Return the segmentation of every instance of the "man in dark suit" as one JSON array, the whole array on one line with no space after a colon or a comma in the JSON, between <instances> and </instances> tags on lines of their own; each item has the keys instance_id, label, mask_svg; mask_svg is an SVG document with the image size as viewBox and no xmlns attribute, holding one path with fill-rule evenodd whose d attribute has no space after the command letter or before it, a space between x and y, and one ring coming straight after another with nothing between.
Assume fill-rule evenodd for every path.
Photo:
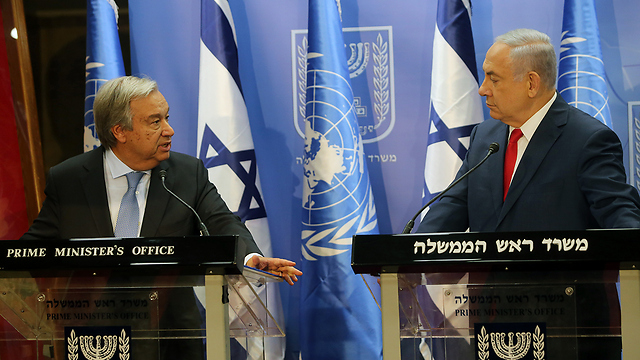
<instances>
[{"instance_id":1,"label":"man in dark suit","mask_svg":"<svg viewBox=\"0 0 640 360\"><path fill-rule=\"evenodd\" d=\"M492 142L500 144L500 150L432 206L418 228L418 232L455 231L578 230L592 228L640 228L640 201L637 190L626 183L622 147L618 138L613 131L589 115L567 104L555 90L556 66L555 52L546 35L532 30L516 30L499 37L488 51L483 67L485 78L479 90L480 95L485 96L491 117L477 126L472 132L469 150L458 175L462 175L483 158ZM520 129L524 135L517 141L518 157L510 186L503 187L504 162L510 134L515 129Z\"/></svg>"},{"instance_id":2,"label":"man in dark suit","mask_svg":"<svg viewBox=\"0 0 640 360\"><path fill-rule=\"evenodd\" d=\"M500 150L431 207L419 226L417 232L467 231L496 232L546 230L576 230L610 228L640 228L640 198L636 189L626 183L622 145L613 131L589 115L567 104L555 90L556 72L556 55L548 36L534 30L518 29L500 36L488 51L483 66L485 77L478 93L485 98L492 118L481 123L472 131L469 150L457 176L464 174L485 156L491 143L498 142ZM600 314L579 313L585 324ZM620 358L619 345L614 344L611 356ZM523 134L510 145L508 140L517 133ZM587 351L590 346L583 341L580 351ZM606 350L600 358L608 358Z\"/></svg>"},{"instance_id":3,"label":"man in dark suit","mask_svg":"<svg viewBox=\"0 0 640 360\"><path fill-rule=\"evenodd\" d=\"M64 161L50 170L45 191L46 197L39 215L22 239L117 237L151 237L199 235L199 224L193 212L169 194L162 186L161 173L166 174L166 187L196 210L211 235L239 235L247 247L246 265L281 275L291 286L302 273L294 267L295 263L289 260L263 257L246 226L229 210L213 184L209 182L207 172L201 160L179 153L171 153L171 141L174 131L169 124L169 106L153 80L127 76L109 81L102 85L94 100L94 115L97 134L102 144L99 148ZM183 291L179 289L171 291L169 302L173 303L160 320L168 327L199 328L201 319L197 313L193 291ZM196 340L201 346L169 346L160 351L162 358L202 358L201 341Z\"/></svg>"},{"instance_id":4,"label":"man in dark suit","mask_svg":"<svg viewBox=\"0 0 640 360\"><path fill-rule=\"evenodd\" d=\"M171 138L175 132L169 124L169 106L154 81L149 79L126 76L106 82L95 97L94 108L95 127L102 145L94 150L69 159L50 170L45 191L46 197L39 215L22 239L112 237L117 231L117 221L121 202L128 185L125 175L131 172L143 172L136 189L140 225L132 236L136 237L197 235L199 231L198 222L191 211L163 189L160 173L166 172L166 185L169 189L195 209L212 235L237 234L247 244L248 254L246 265L280 274L292 285L300 273L289 260L260 257L260 251L245 225L229 210L215 187L208 179L206 170L201 160L179 153L171 153Z\"/></svg>"}]
</instances>

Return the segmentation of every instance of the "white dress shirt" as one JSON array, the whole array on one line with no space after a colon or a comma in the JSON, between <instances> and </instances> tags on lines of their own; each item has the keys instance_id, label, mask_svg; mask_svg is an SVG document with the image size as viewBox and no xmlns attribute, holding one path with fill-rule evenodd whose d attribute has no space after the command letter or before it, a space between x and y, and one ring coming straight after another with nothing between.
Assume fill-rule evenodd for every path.
<instances>
[{"instance_id":1,"label":"white dress shirt","mask_svg":"<svg viewBox=\"0 0 640 360\"><path fill-rule=\"evenodd\" d=\"M538 127L558 95L554 92L553 97L539 110L520 127L523 135L518 141L517 146L517 156L515 165L512 176L512 180L516 172L517 168L524 153L529 143ZM511 132L516 128L510 126L509 138L511 136Z\"/></svg>"},{"instance_id":2,"label":"white dress shirt","mask_svg":"<svg viewBox=\"0 0 640 360\"><path fill-rule=\"evenodd\" d=\"M113 230L115 231L116 223L122 199L128 188L128 182L125 175L130 172L134 171L125 164L115 155L111 149L107 149L104 154L104 162L103 162L107 195ZM139 223L137 236L139 237L143 218L146 205L150 179L151 170L146 170L139 182L136 191L136 196L139 207Z\"/></svg>"},{"instance_id":3,"label":"white dress shirt","mask_svg":"<svg viewBox=\"0 0 640 360\"><path fill-rule=\"evenodd\" d=\"M116 223L122 199L128 188L128 182L125 175L130 172L134 171L125 164L115 155L111 149L107 149L104 154L104 170L107 195L113 230L115 231ZM150 181L151 170L146 170L139 182L136 191L136 196L139 207L139 223L137 237L139 237L143 218L146 205ZM246 256L244 260L245 265L254 255L262 256L257 253L251 253Z\"/></svg>"}]
</instances>

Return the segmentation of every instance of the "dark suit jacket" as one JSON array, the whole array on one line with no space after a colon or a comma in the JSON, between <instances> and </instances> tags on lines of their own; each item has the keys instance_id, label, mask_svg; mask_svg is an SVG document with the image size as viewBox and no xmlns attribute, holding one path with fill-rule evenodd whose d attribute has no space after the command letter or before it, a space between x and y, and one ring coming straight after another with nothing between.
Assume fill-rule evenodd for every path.
<instances>
[{"instance_id":1,"label":"dark suit jacket","mask_svg":"<svg viewBox=\"0 0 640 360\"><path fill-rule=\"evenodd\" d=\"M200 234L196 216L162 187L159 171L163 169L167 171L166 186L198 212L202 220L208 228L211 235L239 235L247 245L247 253L261 253L251 235L240 219L229 210L215 187L208 179L207 172L201 160L180 153L172 152L169 159L162 162L152 170L146 206L141 229L141 237L187 236ZM93 150L67 160L50 170L45 191L46 197L39 215L22 239L114 237L113 228L109 212L103 165L104 147ZM166 304L159 326L163 329L173 329L177 328L196 329L201 326L202 320L197 307L195 297L192 289L187 287L177 287L168 292ZM160 341L160 346L140 340L132 349L138 357L168 359L204 359L203 344L201 340L166 340ZM117 276L117 284L123 280Z\"/></svg>"},{"instance_id":2,"label":"dark suit jacket","mask_svg":"<svg viewBox=\"0 0 640 360\"><path fill-rule=\"evenodd\" d=\"M497 120L489 119L479 124L471 133L471 145L457 177L465 173L485 156L491 143L498 142L501 149L469 176L455 187L430 209L418 228L419 232L463 231L490 231L577 230L593 228L640 228L640 199L636 189L627 184L623 162L623 153L620 141L614 132L592 117L568 104L558 95L530 142L515 173L511 187L503 204L502 182L504 157L507 144L508 126Z\"/></svg>"},{"instance_id":3,"label":"dark suit jacket","mask_svg":"<svg viewBox=\"0 0 640 360\"><path fill-rule=\"evenodd\" d=\"M201 160L184 154L172 152L169 159L162 162L152 170L146 207L140 235L144 237L153 237L199 235L199 229L196 218L191 211L168 193L162 186L159 172L162 168L167 171L166 186L196 210L203 221L207 226L211 235L237 234L246 242L248 253L260 252L251 235L240 219L229 210L215 187L208 179L207 172ZM103 156L105 149L101 147L90 152L73 157L51 168L45 190L46 197L39 215L25 235L23 239L113 237L113 228L109 211L104 175Z\"/></svg>"}]
</instances>

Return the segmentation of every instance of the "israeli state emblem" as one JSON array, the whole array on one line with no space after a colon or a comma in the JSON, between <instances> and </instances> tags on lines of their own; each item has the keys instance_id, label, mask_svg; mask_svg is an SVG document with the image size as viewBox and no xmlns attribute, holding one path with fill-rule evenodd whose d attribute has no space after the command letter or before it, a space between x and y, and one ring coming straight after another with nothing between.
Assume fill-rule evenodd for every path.
<instances>
[{"instance_id":1,"label":"israeli state emblem","mask_svg":"<svg viewBox=\"0 0 640 360\"><path fill-rule=\"evenodd\" d=\"M545 360L545 341L546 327L544 323L476 323L474 327L476 344L475 349L476 355L476 359L481 360Z\"/></svg>"},{"instance_id":2,"label":"israeli state emblem","mask_svg":"<svg viewBox=\"0 0 640 360\"><path fill-rule=\"evenodd\" d=\"M391 26L344 28L343 33L350 79L354 96L354 105L359 127L359 131L364 144L377 142L385 138L392 132L395 122L395 104L393 54L393 35ZM293 114L295 128L300 137L305 138L305 131L307 75L306 66L307 62L308 42L307 30L292 30L292 38L291 42L292 60Z\"/></svg>"},{"instance_id":3,"label":"israeli state emblem","mask_svg":"<svg viewBox=\"0 0 640 360\"><path fill-rule=\"evenodd\" d=\"M65 336L66 354L65 359L70 360L130 360L130 343L131 327L116 327L112 326L102 327L96 327L88 326L86 327L65 327Z\"/></svg>"}]
</instances>

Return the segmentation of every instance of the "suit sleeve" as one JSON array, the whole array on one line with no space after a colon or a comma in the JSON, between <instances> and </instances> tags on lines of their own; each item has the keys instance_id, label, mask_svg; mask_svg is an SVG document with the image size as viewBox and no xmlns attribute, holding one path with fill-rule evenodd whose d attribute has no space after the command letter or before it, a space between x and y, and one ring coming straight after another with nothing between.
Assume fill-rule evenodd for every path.
<instances>
[{"instance_id":1,"label":"suit sleeve","mask_svg":"<svg viewBox=\"0 0 640 360\"><path fill-rule=\"evenodd\" d=\"M53 239L60 238L59 223L59 198L54 179L55 167L50 170L44 193L46 197L39 214L25 234L21 238L21 240L40 239Z\"/></svg>"},{"instance_id":2,"label":"suit sleeve","mask_svg":"<svg viewBox=\"0 0 640 360\"><path fill-rule=\"evenodd\" d=\"M619 140L614 132L606 128L593 133L586 142L581 152L578 179L581 190L588 202L591 213L601 228L640 228L640 198L636 189L626 183L626 176L623 164L623 151Z\"/></svg>"},{"instance_id":3,"label":"suit sleeve","mask_svg":"<svg viewBox=\"0 0 640 360\"><path fill-rule=\"evenodd\" d=\"M196 210L207 227L211 235L238 235L245 243L247 247L247 254L252 253L262 253L253 238L246 226L242 223L241 219L230 211L214 185L208 179L206 169L201 160L198 160L197 171L198 184L201 189L197 203Z\"/></svg>"}]
</instances>

